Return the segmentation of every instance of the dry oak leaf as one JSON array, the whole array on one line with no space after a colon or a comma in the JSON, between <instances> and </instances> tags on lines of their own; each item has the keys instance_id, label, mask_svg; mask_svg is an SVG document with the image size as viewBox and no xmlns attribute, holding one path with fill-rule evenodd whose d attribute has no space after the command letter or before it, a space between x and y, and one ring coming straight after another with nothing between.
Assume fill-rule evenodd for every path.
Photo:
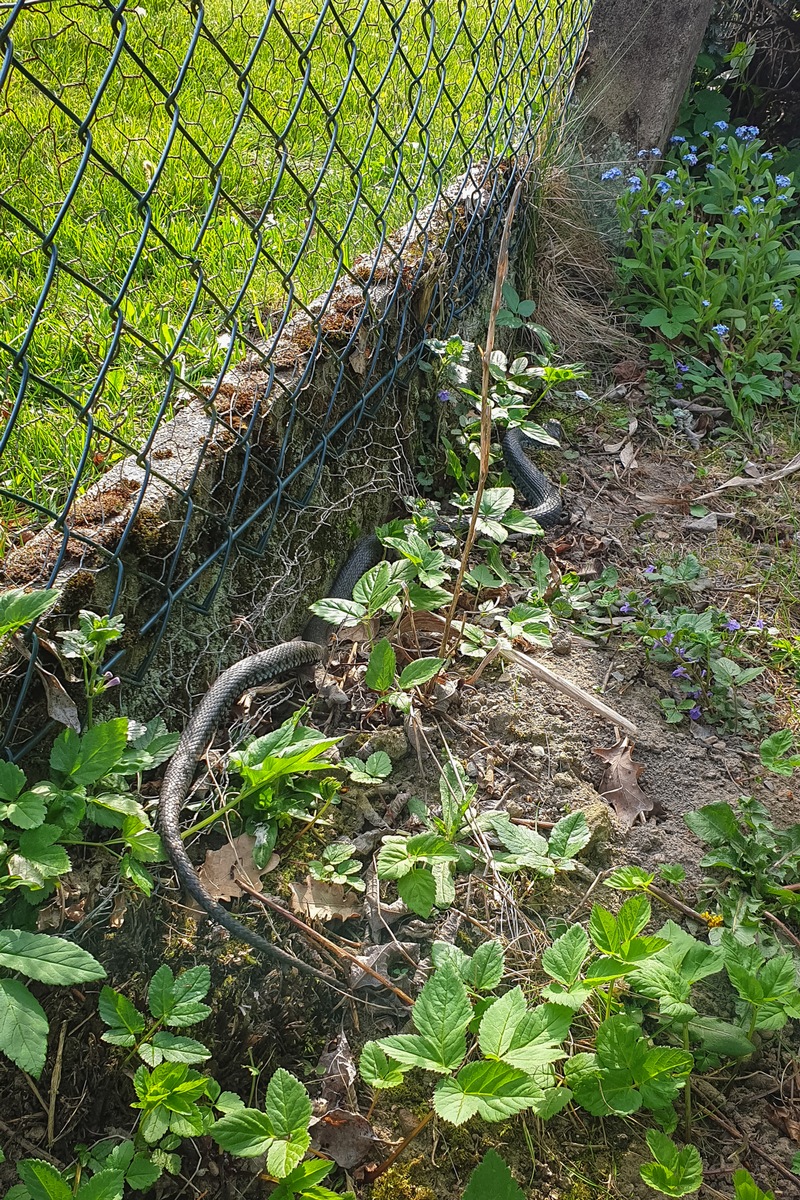
<instances>
[{"instance_id":1,"label":"dry oak leaf","mask_svg":"<svg viewBox=\"0 0 800 1200\"><path fill-rule=\"evenodd\" d=\"M215 900L230 900L238 898L244 894L235 877L238 873L257 889L262 876L275 869L280 860L278 854L273 854L265 867L258 867L253 858L253 849L256 841L251 835L243 833L219 849L207 851L204 863L199 867L198 874L209 896Z\"/></svg>"},{"instance_id":2,"label":"dry oak leaf","mask_svg":"<svg viewBox=\"0 0 800 1200\"><path fill-rule=\"evenodd\" d=\"M291 905L294 912L305 917L309 921L319 920L324 922L336 919L343 921L361 915L362 905L361 898L352 890L346 890L343 885L325 881L314 880L311 876L307 876L303 881L290 883Z\"/></svg>"},{"instance_id":3,"label":"dry oak leaf","mask_svg":"<svg viewBox=\"0 0 800 1200\"><path fill-rule=\"evenodd\" d=\"M613 808L624 831L629 830L639 815L653 811L653 802L644 795L638 781L645 768L643 764L634 762L632 756L635 746L629 737L625 737L612 748L593 748L593 752L606 764L600 793Z\"/></svg>"}]
</instances>

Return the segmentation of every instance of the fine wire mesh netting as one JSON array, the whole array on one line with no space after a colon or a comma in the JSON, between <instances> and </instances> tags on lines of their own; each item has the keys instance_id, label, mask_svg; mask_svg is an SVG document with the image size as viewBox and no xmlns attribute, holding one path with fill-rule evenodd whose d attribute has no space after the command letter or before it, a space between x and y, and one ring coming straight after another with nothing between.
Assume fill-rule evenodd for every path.
<instances>
[{"instance_id":1,"label":"fine wire mesh netting","mask_svg":"<svg viewBox=\"0 0 800 1200\"><path fill-rule=\"evenodd\" d=\"M587 32L590 0L222 0L112 4L109 0L20 0L0 5L0 542L5 584L48 586L68 567L111 568L111 608L120 607L135 530L168 514L172 532L153 571L142 554L135 565L148 591L151 614L139 632L156 644L180 598L208 611L234 549L260 554L291 510L311 503L326 460L369 441L368 426L386 397L412 377L427 337L444 335L486 282L510 193L557 131ZM303 398L324 362L326 402L304 407ZM186 554L187 530L205 520L202 553ZM210 456L227 464L212 488L203 475ZM3 734L8 742L25 696L19 696ZM255 477L263 491L255 505L243 503Z\"/></svg>"}]
</instances>

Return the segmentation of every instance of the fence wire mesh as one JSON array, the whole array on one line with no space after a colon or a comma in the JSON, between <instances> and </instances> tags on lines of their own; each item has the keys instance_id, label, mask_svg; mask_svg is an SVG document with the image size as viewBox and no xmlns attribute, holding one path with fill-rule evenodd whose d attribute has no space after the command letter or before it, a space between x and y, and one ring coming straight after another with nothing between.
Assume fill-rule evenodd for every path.
<instances>
[{"instance_id":1,"label":"fence wire mesh","mask_svg":"<svg viewBox=\"0 0 800 1200\"><path fill-rule=\"evenodd\" d=\"M174 532L154 571L140 554L136 568L150 592L151 614L139 632L157 642L179 599L208 610L234 549L261 553L285 509L309 503L326 460L360 440L388 392L412 378L427 336L444 336L486 278L509 193L557 130L586 34L590 0L225 0L192 1L20 0L0 6L0 379L0 516L5 582L48 586L67 568L103 564L116 580L110 608L119 607L126 579L126 550L137 527L167 508ZM321 364L326 364L326 403L309 414L298 402ZM215 539L203 554L184 552L191 521L206 519ZM221 454L233 467L222 489L203 485L206 458ZM256 461L272 485L255 506L243 504ZM35 663L35 651L3 735L11 741Z\"/></svg>"}]
</instances>

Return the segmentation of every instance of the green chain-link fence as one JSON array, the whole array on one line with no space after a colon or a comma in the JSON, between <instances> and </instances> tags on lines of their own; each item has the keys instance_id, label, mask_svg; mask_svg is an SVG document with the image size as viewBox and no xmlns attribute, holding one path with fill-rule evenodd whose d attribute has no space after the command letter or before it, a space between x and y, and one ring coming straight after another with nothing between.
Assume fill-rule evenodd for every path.
<instances>
[{"instance_id":1,"label":"green chain-link fence","mask_svg":"<svg viewBox=\"0 0 800 1200\"><path fill-rule=\"evenodd\" d=\"M179 597L209 606L234 546L262 550L282 505L305 503L328 456L359 441L389 389L412 377L427 336L446 334L488 276L509 193L558 128L586 33L590 0L212 0L202 3L23 0L0 6L0 511L5 583L47 585L89 558L112 569L117 605L125 582L126 546L157 495L179 529L148 579L152 615L141 633L162 631ZM237 464L222 507L201 487L204 460L215 453ZM297 402L321 362L326 363L327 405L298 422ZM255 457L268 461L273 487L244 518L242 500ZM200 557L183 553L189 522L205 511L217 538ZM37 655L33 658L4 726L11 742ZM200 431L184 418L187 411L204 417ZM268 416L273 431L266 447L261 428Z\"/></svg>"}]
</instances>

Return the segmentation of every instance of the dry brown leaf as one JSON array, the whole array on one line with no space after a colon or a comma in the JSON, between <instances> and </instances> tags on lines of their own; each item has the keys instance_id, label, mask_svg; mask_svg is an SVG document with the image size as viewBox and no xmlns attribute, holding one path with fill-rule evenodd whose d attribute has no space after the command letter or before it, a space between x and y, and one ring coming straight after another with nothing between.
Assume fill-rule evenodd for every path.
<instances>
[{"instance_id":1,"label":"dry brown leaf","mask_svg":"<svg viewBox=\"0 0 800 1200\"><path fill-rule=\"evenodd\" d=\"M291 899L291 906L294 912L309 920L329 921L334 919L345 920L361 915L362 901L354 891L345 889L343 885L324 881L314 880L309 875L303 881L290 883Z\"/></svg>"},{"instance_id":2,"label":"dry brown leaf","mask_svg":"<svg viewBox=\"0 0 800 1200\"><path fill-rule=\"evenodd\" d=\"M376 1140L370 1124L362 1115L343 1108L337 1108L331 1110L310 1126L312 1148L328 1156L341 1167L349 1170L364 1162L371 1154Z\"/></svg>"},{"instance_id":3,"label":"dry brown leaf","mask_svg":"<svg viewBox=\"0 0 800 1200\"><path fill-rule=\"evenodd\" d=\"M358 964L363 963L374 971L386 977L395 965L408 968L410 959L415 964L419 962L420 950L418 944L411 942L391 942L382 945L367 947L351 966L350 977L350 986L354 989L361 987L375 988L384 986L374 976L367 974Z\"/></svg>"},{"instance_id":4,"label":"dry brown leaf","mask_svg":"<svg viewBox=\"0 0 800 1200\"><path fill-rule=\"evenodd\" d=\"M607 801L614 809L617 817L624 830L630 829L639 815L653 811L653 802L646 797L639 785L638 781L645 769L643 764L634 762L632 756L635 746L630 738L625 737L613 747L605 748L593 748L593 752L606 764L600 792Z\"/></svg>"},{"instance_id":5,"label":"dry brown leaf","mask_svg":"<svg viewBox=\"0 0 800 1200\"><path fill-rule=\"evenodd\" d=\"M124 923L128 905L128 900L125 892L118 892L113 901L112 911L109 917L109 926L113 929L120 929Z\"/></svg>"},{"instance_id":6,"label":"dry brown leaf","mask_svg":"<svg viewBox=\"0 0 800 1200\"><path fill-rule=\"evenodd\" d=\"M347 1106L354 1109L357 1105L357 1100L353 1086L357 1077L357 1070L348 1040L344 1032L340 1033L330 1041L320 1058L317 1067L318 1074L322 1077L320 1092L321 1098L331 1107Z\"/></svg>"},{"instance_id":7,"label":"dry brown leaf","mask_svg":"<svg viewBox=\"0 0 800 1200\"><path fill-rule=\"evenodd\" d=\"M36 663L37 670L44 686L48 716L57 722L80 733L81 729L81 724L76 703L72 699L56 676Z\"/></svg>"},{"instance_id":8,"label":"dry brown leaf","mask_svg":"<svg viewBox=\"0 0 800 1200\"><path fill-rule=\"evenodd\" d=\"M262 876L274 870L280 861L279 856L273 853L266 867L258 867L253 858L254 838L248 834L241 834L218 850L207 851L204 862L198 870L198 874L208 894L215 900L229 900L238 898L244 894L235 877L237 873L247 880L251 886L257 889Z\"/></svg>"},{"instance_id":9,"label":"dry brown leaf","mask_svg":"<svg viewBox=\"0 0 800 1200\"><path fill-rule=\"evenodd\" d=\"M633 469L637 466L636 455L636 450L632 441L629 441L621 448L619 457L622 464L626 469Z\"/></svg>"}]
</instances>

